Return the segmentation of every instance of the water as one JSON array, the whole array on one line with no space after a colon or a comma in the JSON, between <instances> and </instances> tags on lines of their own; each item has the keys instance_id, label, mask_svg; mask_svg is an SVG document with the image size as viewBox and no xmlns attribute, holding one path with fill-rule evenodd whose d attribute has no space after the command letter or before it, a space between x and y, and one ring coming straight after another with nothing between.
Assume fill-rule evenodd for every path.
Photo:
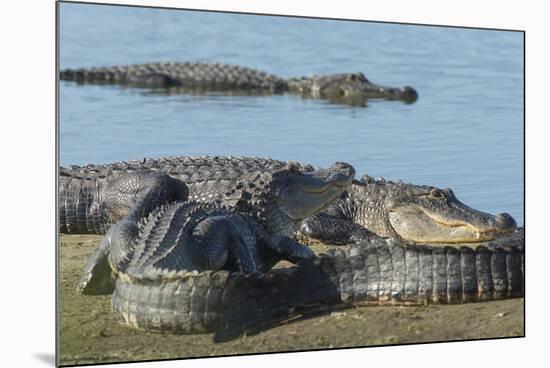
<instances>
[{"instance_id":1,"label":"water","mask_svg":"<svg viewBox=\"0 0 550 368\"><path fill-rule=\"evenodd\" d=\"M60 82L60 165L108 162L122 160L173 155L237 155L270 157L308 162L318 166L326 166L337 160L352 163L361 177L366 171L371 175L442 187L451 187L462 201L475 208L492 213L507 212L523 224L523 33L511 32L275 17L73 4L60 4L60 68L101 66L156 61L202 61L221 62L253 67L285 77L327 73L362 72L373 82L393 86L412 85L420 94L419 100L411 105L389 101L373 100L365 107L353 107L292 96L223 96L218 94L161 96L149 95L140 90L109 86L79 86L70 82Z\"/></svg>"}]
</instances>

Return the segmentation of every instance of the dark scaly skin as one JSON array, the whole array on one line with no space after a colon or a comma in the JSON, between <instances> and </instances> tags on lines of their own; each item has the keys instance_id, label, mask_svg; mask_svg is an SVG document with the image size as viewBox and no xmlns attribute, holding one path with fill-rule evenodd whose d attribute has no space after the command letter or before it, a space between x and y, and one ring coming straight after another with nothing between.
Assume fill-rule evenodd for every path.
<instances>
[{"instance_id":1,"label":"dark scaly skin","mask_svg":"<svg viewBox=\"0 0 550 368\"><path fill-rule=\"evenodd\" d=\"M153 292L146 281L127 283L119 277L113 297L113 309L120 320L132 327L154 331L174 333L216 332L215 341L224 341L239 336L243 333L254 333L276 325L284 320L301 315L316 314L338 306L349 306L361 304L390 305L408 305L432 303L450 304L522 297L524 290L524 271L523 267L524 241L523 230L519 229L498 239L482 243L475 249L464 247L434 247L427 245L405 245L399 241L374 238L343 250L334 250L324 255L300 262L298 267L275 269L264 274L223 271L194 274L189 273L177 278L168 279Z\"/></svg>"},{"instance_id":2,"label":"dark scaly skin","mask_svg":"<svg viewBox=\"0 0 550 368\"><path fill-rule=\"evenodd\" d=\"M130 258L136 259L134 248L141 244L150 251L145 258L175 252L174 248L179 251L169 262L173 269L179 271L201 271L231 267L237 264L242 271L269 270L281 257L271 260L269 253L282 254L288 260L299 254L314 255L309 249L290 239L303 219L325 207L337 199L349 185L355 174L353 167L344 163L335 163L331 168L302 173L292 164L272 172L252 172L240 179L232 190L225 194L226 207L218 203L189 203L166 194L182 192L183 183L165 173L154 171L125 172L107 179L108 186L104 184L101 198L106 208L104 217L114 218L109 209L122 207L125 213L122 219L109 228L103 240L85 267L79 285L80 290L88 294L98 294L112 291L111 272L133 275L141 273L139 277L151 278L159 272L164 272L163 268L153 270L136 267L132 262L128 271L126 261ZM181 204L177 209L166 210L165 205L176 200ZM256 251L258 246L270 250L265 252ZM142 220L147 218L147 225ZM136 197L136 186L139 190Z\"/></svg>"},{"instance_id":3,"label":"dark scaly skin","mask_svg":"<svg viewBox=\"0 0 550 368\"><path fill-rule=\"evenodd\" d=\"M130 210L138 203L146 209L133 213L133 223L150 212L152 208L176 200L196 200L206 202L221 201L230 205L239 204L239 196L248 184L257 185L256 190L262 189L257 180L261 173L272 173L286 167L287 163L271 159L232 157L176 157L174 158L148 159L102 165L73 166L69 169L60 168L60 232L65 233L90 233L105 234L111 225L128 215ZM78 288L87 294L100 294L112 292L114 286L114 280L107 259L109 252L109 244L104 240L85 266ZM292 235L295 231L299 222L289 223L278 221L282 216L274 216L266 226L271 232ZM300 247L293 242L286 240L273 246L288 247L287 251L280 249L278 253L292 254L293 250ZM313 167L293 162L292 169L312 173ZM145 207L140 201L146 193L150 200ZM270 269L269 263L265 259L262 264L265 269ZM121 233L133 227L127 226L117 232ZM188 187L181 180L189 182Z\"/></svg>"},{"instance_id":4,"label":"dark scaly skin","mask_svg":"<svg viewBox=\"0 0 550 368\"><path fill-rule=\"evenodd\" d=\"M123 161L105 164L72 165L67 168L61 168L61 174L69 176L87 177L91 178L102 177L139 170L152 170L165 172L184 182L191 182L197 178L206 177L212 177L224 179L242 178L243 175L254 171L272 171L284 168L288 162L268 158L229 156L177 156L173 157L147 158L137 160ZM293 162L300 171L314 171L313 165Z\"/></svg>"},{"instance_id":5,"label":"dark scaly skin","mask_svg":"<svg viewBox=\"0 0 550 368\"><path fill-rule=\"evenodd\" d=\"M300 235L334 244L343 244L361 241L375 235L382 237L393 237L420 242L448 242L463 243L490 240L500 232L506 232L515 228L515 220L506 214L492 215L480 212L461 203L454 195L450 189L440 189L432 187L373 179L367 176L362 182L354 181L350 189L342 198L325 211L306 220L300 230ZM186 183L189 189L190 199L202 201L223 200L223 195L234 186L239 179L253 170L269 172L284 166L284 162L270 159L229 157L172 157L174 158L151 159L101 165L74 166L67 170L68 175L92 176L109 175L146 168L166 172ZM401 224L410 223L407 230L415 229L416 233L403 231L397 232L389 218L391 211L393 216L401 215ZM479 232L458 232L457 221L466 224L468 229L474 229ZM313 170L311 165L295 163L299 170L305 172ZM423 215L430 211L431 217ZM446 221L450 226L443 226Z\"/></svg>"},{"instance_id":6,"label":"dark scaly skin","mask_svg":"<svg viewBox=\"0 0 550 368\"><path fill-rule=\"evenodd\" d=\"M523 296L523 250L524 244L523 229L518 229L490 242L479 243L475 251L468 248L434 247L426 245L403 245L394 241L388 243L376 238L368 240L369 246L354 246L348 251L331 253L327 256L321 256L319 263L301 263L298 269L274 270L265 275L254 273L247 275L242 273L225 271L181 274L176 278L165 280L154 289L149 281L125 282L123 276L117 279L117 287L113 297L113 308L120 320L133 327L156 331L183 333L219 331L217 338L221 340L233 337L239 333L265 327L298 313L312 313L328 309L333 305L356 303L387 304L444 303L478 301ZM403 272L408 272L403 296L392 292L392 278L400 276ZM365 287L377 293L360 294ZM456 266L458 259L461 263L460 278ZM345 286L353 280L360 280L351 286ZM459 286L462 290L462 297L456 291ZM420 261L425 267L417 267ZM411 282L419 286L411 288ZM354 295L350 301L349 295Z\"/></svg>"},{"instance_id":7,"label":"dark scaly skin","mask_svg":"<svg viewBox=\"0 0 550 368\"><path fill-rule=\"evenodd\" d=\"M282 259L293 261L312 257L313 253L309 248L276 233L271 233L254 217L217 203L200 203L192 202L176 202L158 207L146 217L136 218L131 214L113 226L108 232L103 242L107 244L103 248L108 256L110 267L118 277L131 282L150 281L154 283L165 278L177 278L190 272L200 272L223 269L251 273L257 271L265 272L272 268L275 263ZM81 283L84 292L87 286Z\"/></svg>"},{"instance_id":8,"label":"dark scaly skin","mask_svg":"<svg viewBox=\"0 0 550 368\"><path fill-rule=\"evenodd\" d=\"M192 273L222 270L239 271L244 273L267 272L277 262L283 259L293 262L313 257L314 253L306 246L300 244L283 235L269 232L255 217L215 203L175 202L157 208L146 217L138 220L131 214L111 227L99 248L106 255L110 267L116 278L132 284L145 283L153 289L160 288L168 280L178 279ZM90 290L89 277L107 277L97 274L94 270L92 275L85 274L80 287L85 294Z\"/></svg>"},{"instance_id":9,"label":"dark scaly skin","mask_svg":"<svg viewBox=\"0 0 550 368\"><path fill-rule=\"evenodd\" d=\"M162 173L138 169L132 172L125 172L115 176L94 175L83 176L65 172L62 168L59 179L59 197L60 229L61 233L72 233L85 234L89 233L104 234L111 225L126 216L131 208L139 203L140 205L136 210L136 216L144 216L157 206L172 201L188 199L188 189L182 182Z\"/></svg>"},{"instance_id":10,"label":"dark scaly skin","mask_svg":"<svg viewBox=\"0 0 550 368\"><path fill-rule=\"evenodd\" d=\"M242 184L228 194L229 200L235 202L232 208L213 203L177 202L161 206L149 212L147 217L143 216L144 211L138 209L148 207L139 202L130 209L128 215L112 226L86 266L78 288L86 294L112 293L114 287L113 309L125 316L128 324L154 329L154 326L142 325L139 321L149 319L151 305L144 308L137 307L134 314L121 311L115 295L142 285L141 291L157 296L146 303L162 303L156 299L161 291L181 282L191 272L203 272L209 270L236 270L249 274L257 271L266 272L277 262L282 259L294 262L313 257L314 253L307 247L297 243L289 238L301 220L336 200L350 183L354 175L354 169L347 164L337 163L327 170L318 170L308 173L301 173L291 165L271 173L253 172L244 178ZM149 192L164 191L165 183L157 182ZM121 174L123 181L132 182L132 176L142 172ZM168 178L168 174L151 172ZM140 201L152 201L148 197ZM153 315L153 322L159 316Z\"/></svg>"},{"instance_id":11,"label":"dark scaly skin","mask_svg":"<svg viewBox=\"0 0 550 368\"><path fill-rule=\"evenodd\" d=\"M457 199L451 189L441 189L429 186L387 181L365 177L363 181L354 181L349 190L344 194L343 198L325 210L305 220L300 229L301 234L320 241L339 244L356 243L374 236L426 243L473 243L495 239L500 233L512 232L516 227L516 221L508 214L491 215L466 206Z\"/></svg>"},{"instance_id":12,"label":"dark scaly skin","mask_svg":"<svg viewBox=\"0 0 550 368\"><path fill-rule=\"evenodd\" d=\"M481 243L477 248L407 244L399 241L373 238L344 250L338 249L316 258L302 262L295 268L274 270L251 290L244 291L247 300L239 302L224 315L216 339L222 341L238 336L244 332L253 333L293 317L323 312L337 306L370 305L391 305L446 304L474 302L522 297L524 293L524 229L518 229L494 240ZM248 320L242 316L251 316Z\"/></svg>"},{"instance_id":13,"label":"dark scaly skin","mask_svg":"<svg viewBox=\"0 0 550 368\"><path fill-rule=\"evenodd\" d=\"M374 84L367 80L362 73L349 73L284 79L277 76L253 69L232 65L216 63L162 63L158 62L141 64L85 69L68 69L60 71L60 79L74 81L85 84L117 84L131 87L161 89L168 91L178 91L186 93L202 93L212 91L219 91L231 94L279 94L286 93L298 95L308 98L327 99L337 103L357 105L362 105L370 98L381 98L391 100L399 100L409 103L415 102L418 97L417 93L412 87L406 86L402 88L387 87Z\"/></svg>"},{"instance_id":14,"label":"dark scaly skin","mask_svg":"<svg viewBox=\"0 0 550 368\"><path fill-rule=\"evenodd\" d=\"M124 211L119 210L116 217L105 204L106 193L113 192L110 196L110 200L122 194L114 186L109 184L119 176L141 171L152 170L167 173L172 177L186 184L187 194L176 199L188 198L191 200L206 201L223 200L223 195L234 186L248 174L256 171L271 172L284 168L287 162L270 159L251 157L218 157L197 156L193 157L178 157L136 160L99 165L72 166L68 168L60 168L60 183L59 187L60 199L60 229L62 233L88 233L105 234L108 226L124 217L137 198L128 198L128 194L124 194L128 203L124 205L119 205ZM313 166L304 164L292 163L300 171L309 172L313 171ZM171 185L178 182L172 180ZM166 202L169 198L158 204Z\"/></svg>"}]
</instances>

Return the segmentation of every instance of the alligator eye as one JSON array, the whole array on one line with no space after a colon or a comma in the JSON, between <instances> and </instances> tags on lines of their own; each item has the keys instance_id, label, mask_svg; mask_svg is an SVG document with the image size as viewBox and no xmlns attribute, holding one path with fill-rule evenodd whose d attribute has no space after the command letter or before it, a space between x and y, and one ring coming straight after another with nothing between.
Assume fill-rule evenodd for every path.
<instances>
[{"instance_id":1,"label":"alligator eye","mask_svg":"<svg viewBox=\"0 0 550 368\"><path fill-rule=\"evenodd\" d=\"M446 198L445 194L442 190L434 188L434 189L431 190L430 195L435 198L441 199L445 199Z\"/></svg>"}]
</instances>

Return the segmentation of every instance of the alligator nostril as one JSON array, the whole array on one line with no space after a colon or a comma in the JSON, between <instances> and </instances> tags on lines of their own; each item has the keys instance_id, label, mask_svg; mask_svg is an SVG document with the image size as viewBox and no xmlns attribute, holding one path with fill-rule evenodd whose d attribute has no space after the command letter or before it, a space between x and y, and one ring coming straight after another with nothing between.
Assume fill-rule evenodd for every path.
<instances>
[{"instance_id":1,"label":"alligator nostril","mask_svg":"<svg viewBox=\"0 0 550 368\"><path fill-rule=\"evenodd\" d=\"M507 213L500 213L502 214L498 214L495 218L496 222L496 226L501 229L513 229L517 226L516 222L512 216Z\"/></svg>"},{"instance_id":2,"label":"alligator nostril","mask_svg":"<svg viewBox=\"0 0 550 368\"><path fill-rule=\"evenodd\" d=\"M350 165L346 163L340 162L336 162L331 166L330 171L334 171L329 174L328 180L332 181L336 181L345 182L349 184L350 181L354 179L355 175L355 169Z\"/></svg>"},{"instance_id":3,"label":"alligator nostril","mask_svg":"<svg viewBox=\"0 0 550 368\"><path fill-rule=\"evenodd\" d=\"M352 173L355 173L355 170L353 166L349 164L342 162L336 162L332 167L338 170L346 170Z\"/></svg>"}]
</instances>

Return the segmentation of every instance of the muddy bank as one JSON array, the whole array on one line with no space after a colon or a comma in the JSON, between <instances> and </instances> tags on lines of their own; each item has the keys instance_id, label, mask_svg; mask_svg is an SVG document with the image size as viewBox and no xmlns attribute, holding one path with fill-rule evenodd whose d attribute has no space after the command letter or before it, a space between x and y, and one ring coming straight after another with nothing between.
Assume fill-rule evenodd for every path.
<instances>
[{"instance_id":1,"label":"muddy bank","mask_svg":"<svg viewBox=\"0 0 550 368\"><path fill-rule=\"evenodd\" d=\"M319 349L353 346L369 346L404 343L454 340L523 335L523 299L458 305L399 307L365 307L336 311L331 314L294 322L268 330L257 335L244 337L227 343L212 344L212 334L174 336L136 331L119 325L110 311L110 296L84 296L76 292L75 286L86 260L100 240L101 236L63 235L61 239L60 260L60 281L61 285L60 356L62 365L108 362L254 353L259 352ZM321 251L327 248L317 246L315 251Z\"/></svg>"}]
</instances>

